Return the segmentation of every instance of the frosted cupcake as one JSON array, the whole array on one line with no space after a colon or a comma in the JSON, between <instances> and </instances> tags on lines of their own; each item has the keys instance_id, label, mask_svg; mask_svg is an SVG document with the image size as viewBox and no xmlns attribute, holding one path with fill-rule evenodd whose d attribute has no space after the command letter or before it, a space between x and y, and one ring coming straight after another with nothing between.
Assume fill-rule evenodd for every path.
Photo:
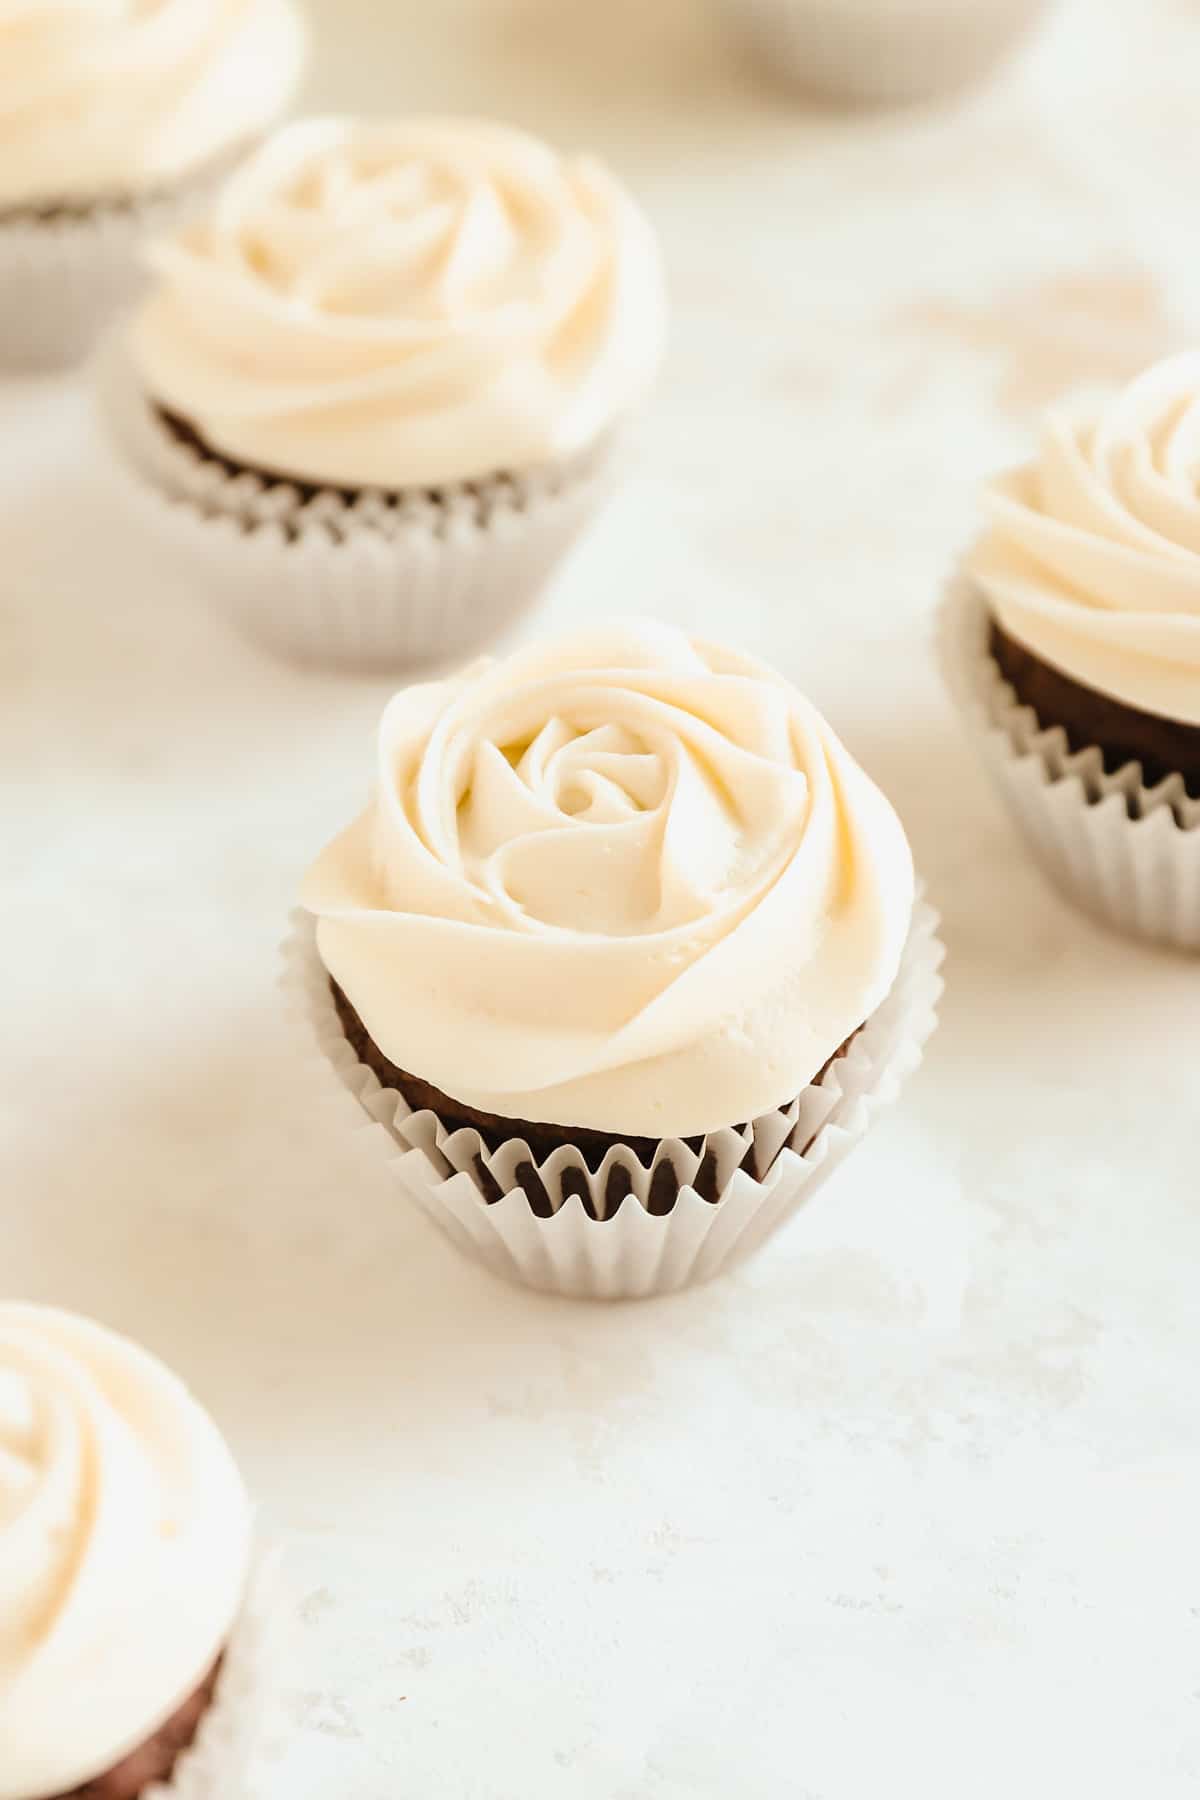
<instances>
[{"instance_id":1,"label":"frosted cupcake","mask_svg":"<svg viewBox=\"0 0 1200 1800\"><path fill-rule=\"evenodd\" d=\"M1033 850L1059 887L1084 908L1130 933L1200 949L1200 369L1200 353L1160 363L1105 406L1047 417L1036 457L992 484L986 501L991 526L969 555L947 603L944 634L949 676L982 750Z\"/></svg>"},{"instance_id":2,"label":"frosted cupcake","mask_svg":"<svg viewBox=\"0 0 1200 1800\"><path fill-rule=\"evenodd\" d=\"M732 22L773 75L817 97L858 104L906 104L947 94L981 80L1020 40L1043 10L1045 0L722 0Z\"/></svg>"},{"instance_id":3,"label":"frosted cupcake","mask_svg":"<svg viewBox=\"0 0 1200 1800\"><path fill-rule=\"evenodd\" d=\"M137 491L177 548L253 636L299 658L366 664L432 659L479 645L528 605L598 502L621 425L645 397L662 352L664 304L659 252L649 225L616 180L591 158L567 157L508 127L460 120L416 119L394 123L322 120L288 128L234 177L205 222L155 249L157 284L105 372L105 409Z\"/></svg>"},{"instance_id":4,"label":"frosted cupcake","mask_svg":"<svg viewBox=\"0 0 1200 1800\"><path fill-rule=\"evenodd\" d=\"M289 951L293 982L325 1053L369 1111L406 1187L446 1231L499 1272L538 1286L594 1295L647 1294L706 1278L755 1246L809 1195L916 1061L933 1022L939 952L929 911L915 902L912 858L896 814L812 707L778 675L740 655L651 622L616 622L396 696L380 726L376 793L366 812L317 859L302 892L316 929L302 923Z\"/></svg>"},{"instance_id":5,"label":"frosted cupcake","mask_svg":"<svg viewBox=\"0 0 1200 1800\"><path fill-rule=\"evenodd\" d=\"M80 356L117 306L135 293L140 280L139 248L148 230L159 230L205 197L221 174L274 123L292 96L303 64L304 35L291 0L14 0L0 12L0 365L16 368L62 365Z\"/></svg>"},{"instance_id":6,"label":"frosted cupcake","mask_svg":"<svg viewBox=\"0 0 1200 1800\"><path fill-rule=\"evenodd\" d=\"M141 1796L218 1800L240 1793L255 1672L254 1631L247 1599L251 1533L250 1507L234 1463L215 1427L178 1380L145 1351L93 1323L49 1308L0 1301L0 1800L137 1800Z\"/></svg>"}]
</instances>

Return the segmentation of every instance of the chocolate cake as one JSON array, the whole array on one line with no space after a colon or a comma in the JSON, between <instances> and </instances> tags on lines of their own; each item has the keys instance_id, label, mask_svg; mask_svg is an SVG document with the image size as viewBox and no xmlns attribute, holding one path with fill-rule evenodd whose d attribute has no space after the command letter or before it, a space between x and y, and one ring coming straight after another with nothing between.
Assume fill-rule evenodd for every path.
<instances>
[{"instance_id":1,"label":"chocolate cake","mask_svg":"<svg viewBox=\"0 0 1200 1800\"><path fill-rule=\"evenodd\" d=\"M194 1742L202 1720L213 1700L220 1674L219 1660L204 1681L151 1738L107 1772L52 1800L136 1800L152 1785L169 1779L180 1757Z\"/></svg>"},{"instance_id":2,"label":"chocolate cake","mask_svg":"<svg viewBox=\"0 0 1200 1800\"><path fill-rule=\"evenodd\" d=\"M596 1174L609 1150L622 1145L632 1150L644 1169L652 1168L659 1141L634 1135L618 1135L580 1127L562 1126L484 1113L450 1097L426 1081L394 1065L373 1042L357 1012L334 981L329 982L342 1027L359 1060L372 1070L383 1087L398 1091L413 1111L431 1110L450 1130L469 1128L477 1132L492 1154L507 1140L519 1138L529 1145L538 1165L562 1146L578 1149L591 1173ZM648 1211L660 1217L671 1211L680 1191L674 1167L665 1160L656 1169L650 1185ZM684 1140L702 1160L693 1184L702 1199L714 1204L718 1198L716 1158L700 1136ZM519 1166L517 1176L536 1216L550 1217L555 1209L533 1161ZM611 1218L631 1191L628 1170L618 1165L609 1172L603 1217ZM561 1185L568 1196L577 1194L589 1216L597 1216L590 1187L578 1170L567 1170ZM481 1157L476 1157L474 1175L483 1198L492 1205L504 1195ZM774 1159L760 1167L753 1143L741 1167L760 1180L768 1173ZM842 1043L814 1080L819 1083L831 1066L846 1054L858 1031ZM808 1145L795 1146L803 1154Z\"/></svg>"},{"instance_id":3,"label":"chocolate cake","mask_svg":"<svg viewBox=\"0 0 1200 1800\"><path fill-rule=\"evenodd\" d=\"M1042 727L1062 726L1074 752L1093 746L1100 748L1106 770L1111 774L1132 761L1140 764L1145 784L1152 787L1175 772L1182 775L1188 794L1200 797L1200 728L1142 711L1094 690L1053 668L1010 636L993 617L988 641L991 654L1020 701L1034 710Z\"/></svg>"}]
</instances>

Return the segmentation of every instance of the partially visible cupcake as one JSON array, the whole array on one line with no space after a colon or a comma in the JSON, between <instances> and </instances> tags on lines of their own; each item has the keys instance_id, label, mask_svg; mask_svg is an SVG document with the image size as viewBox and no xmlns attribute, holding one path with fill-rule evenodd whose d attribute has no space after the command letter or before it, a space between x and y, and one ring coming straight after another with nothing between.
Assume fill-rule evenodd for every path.
<instances>
[{"instance_id":1,"label":"partially visible cupcake","mask_svg":"<svg viewBox=\"0 0 1200 1800\"><path fill-rule=\"evenodd\" d=\"M619 183L594 159L566 156L504 125L419 117L405 122L317 120L287 128L229 182L206 221L154 250L157 284L105 371L104 403L126 470L171 541L252 636L297 657L364 665L429 660L481 644L530 603L599 500L622 425L645 397L663 350L664 302L660 255L650 226Z\"/></svg>"},{"instance_id":2,"label":"partially visible cupcake","mask_svg":"<svg viewBox=\"0 0 1200 1800\"><path fill-rule=\"evenodd\" d=\"M947 601L944 628L948 673L979 744L1033 850L1059 887L1085 909L1136 935L1200 950L1200 353L1188 353L1152 368L1106 405L1047 417L1036 457L993 483L986 498L991 527L970 552Z\"/></svg>"},{"instance_id":3,"label":"partially visible cupcake","mask_svg":"<svg viewBox=\"0 0 1200 1800\"><path fill-rule=\"evenodd\" d=\"M293 977L323 1050L384 1130L379 1137L408 1187L444 1230L499 1272L560 1291L612 1296L654 1293L706 1278L748 1251L808 1196L915 1061L933 1023L939 952L929 911L915 902L911 852L895 813L812 707L780 677L750 659L649 621L614 622L396 696L382 719L375 795L367 811L322 854L306 879L302 902L315 919L292 943Z\"/></svg>"},{"instance_id":4,"label":"partially visible cupcake","mask_svg":"<svg viewBox=\"0 0 1200 1800\"><path fill-rule=\"evenodd\" d=\"M15 369L58 366L79 358L117 307L135 294L142 279L139 251L148 231L161 231L208 195L219 178L275 123L293 95L303 66L305 37L292 0L14 0L0 12L0 366Z\"/></svg>"},{"instance_id":5,"label":"partially visible cupcake","mask_svg":"<svg viewBox=\"0 0 1200 1800\"><path fill-rule=\"evenodd\" d=\"M774 77L816 97L852 104L899 105L947 95L983 78L1021 40L1044 9L1045 0L721 0L733 24Z\"/></svg>"},{"instance_id":6,"label":"partially visible cupcake","mask_svg":"<svg viewBox=\"0 0 1200 1800\"><path fill-rule=\"evenodd\" d=\"M0 1301L0 1800L166 1800L177 1791L189 1800L225 1800L241 1790L257 1676L250 1602L251 1511L241 1479L217 1429L178 1380L147 1352L96 1324L47 1307Z\"/></svg>"}]
</instances>

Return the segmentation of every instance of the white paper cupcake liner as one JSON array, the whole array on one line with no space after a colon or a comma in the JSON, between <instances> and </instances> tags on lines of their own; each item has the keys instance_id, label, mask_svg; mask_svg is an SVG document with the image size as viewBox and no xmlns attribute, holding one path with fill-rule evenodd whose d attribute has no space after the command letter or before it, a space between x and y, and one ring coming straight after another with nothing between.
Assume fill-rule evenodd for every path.
<instances>
[{"instance_id":1,"label":"white paper cupcake liner","mask_svg":"<svg viewBox=\"0 0 1200 1800\"><path fill-rule=\"evenodd\" d=\"M837 1061L785 1111L769 1114L747 1127L710 1133L699 1153L682 1140L665 1140L647 1171L629 1146L613 1147L592 1176L577 1149L561 1147L538 1165L524 1141L510 1139L492 1154L474 1130L449 1130L433 1112L414 1113L358 1059L343 1033L309 915L297 912L285 948L285 988L297 1015L307 1021L320 1054L371 1121L372 1138L404 1191L460 1249L502 1277L546 1292L595 1299L643 1298L707 1281L748 1256L814 1195L919 1063L935 1024L943 952L933 908L919 900L897 979L888 996ZM670 1162L679 1181L679 1193L667 1213L650 1212L655 1170ZM550 1216L536 1214L517 1176L534 1165ZM622 1168L630 1191L611 1217L604 1217L609 1173ZM716 1200L703 1199L694 1185L704 1164ZM501 1196L485 1200L479 1173L481 1165Z\"/></svg>"},{"instance_id":2,"label":"white paper cupcake liner","mask_svg":"<svg viewBox=\"0 0 1200 1800\"><path fill-rule=\"evenodd\" d=\"M199 209L245 153L245 145L179 186L175 192L115 202L99 202L88 211L44 220L20 217L0 222L0 370L31 372L65 367L82 359L115 315L138 294L147 279L140 253L146 240L174 229Z\"/></svg>"},{"instance_id":3,"label":"white paper cupcake liner","mask_svg":"<svg viewBox=\"0 0 1200 1800\"><path fill-rule=\"evenodd\" d=\"M1098 747L1072 753L1062 727L1042 728L1033 709L1021 705L987 646L990 612L982 592L961 573L949 585L941 609L938 638L943 673L973 741L1035 857L1057 889L1088 914L1128 935L1192 951L1200 950L1200 800L1188 798L1180 775L1148 788L1135 762L1107 774Z\"/></svg>"},{"instance_id":4,"label":"white paper cupcake liner","mask_svg":"<svg viewBox=\"0 0 1200 1800\"><path fill-rule=\"evenodd\" d=\"M854 104L906 104L956 91L982 78L1031 26L1046 0L722 0L726 11L753 51L774 76L816 96Z\"/></svg>"},{"instance_id":5,"label":"white paper cupcake liner","mask_svg":"<svg viewBox=\"0 0 1200 1800\"><path fill-rule=\"evenodd\" d=\"M143 391L119 340L112 340L97 359L95 392L125 491L146 523L192 572L204 590L250 638L291 660L347 667L397 667L436 661L478 650L533 604L550 574L606 495L615 451L615 433L578 458L536 473L395 496L367 491L351 500L329 491L305 500L293 486L246 473L236 475L176 438Z\"/></svg>"},{"instance_id":6,"label":"white paper cupcake liner","mask_svg":"<svg viewBox=\"0 0 1200 1800\"><path fill-rule=\"evenodd\" d=\"M225 1648L214 1698L200 1723L193 1745L180 1756L169 1780L147 1787L139 1800L240 1800L246 1793L248 1771L258 1742L265 1702L273 1686L280 1645L280 1556L271 1550L256 1560L238 1620Z\"/></svg>"}]
</instances>

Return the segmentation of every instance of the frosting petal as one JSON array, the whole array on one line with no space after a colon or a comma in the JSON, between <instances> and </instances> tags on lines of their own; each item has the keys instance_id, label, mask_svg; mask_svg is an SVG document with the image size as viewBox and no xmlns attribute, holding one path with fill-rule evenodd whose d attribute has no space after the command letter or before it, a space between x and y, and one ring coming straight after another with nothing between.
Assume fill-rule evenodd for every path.
<instances>
[{"instance_id":1,"label":"frosting petal","mask_svg":"<svg viewBox=\"0 0 1200 1800\"><path fill-rule=\"evenodd\" d=\"M1030 464L993 482L987 501L993 527L967 561L1006 632L1059 671L1127 705L1183 723L1200 725L1200 353L1192 352L1158 364L1099 412L1078 420L1051 416L1044 426L1039 453Z\"/></svg>"},{"instance_id":2,"label":"frosting petal","mask_svg":"<svg viewBox=\"0 0 1200 1800\"><path fill-rule=\"evenodd\" d=\"M749 1119L792 1100L889 991L910 925L914 888L911 854L896 814L808 702L770 669L659 624L619 622L397 695L380 726L379 787L369 810L320 855L303 886L323 960L388 1058L469 1105L500 1115L644 1136L691 1135Z\"/></svg>"},{"instance_id":3,"label":"frosting petal","mask_svg":"<svg viewBox=\"0 0 1200 1800\"><path fill-rule=\"evenodd\" d=\"M246 1493L220 1434L177 1379L146 1352L96 1325L49 1308L0 1302L0 1800L63 1793L104 1773L155 1732L206 1676L228 1638L242 1599L249 1559L250 1515Z\"/></svg>"},{"instance_id":4,"label":"frosting petal","mask_svg":"<svg viewBox=\"0 0 1200 1800\"><path fill-rule=\"evenodd\" d=\"M282 112L297 86L304 59L305 35L292 0L5 0L0 7L0 207L139 195L184 176L262 132Z\"/></svg>"},{"instance_id":5,"label":"frosting petal","mask_svg":"<svg viewBox=\"0 0 1200 1800\"><path fill-rule=\"evenodd\" d=\"M213 448L251 467L349 488L431 486L527 469L584 449L644 396L660 359L665 313L659 255L650 226L614 179L591 158L565 158L537 140L496 124L431 118L396 123L311 120L284 130L230 180L208 220L152 253L160 281L133 324L131 349L150 393L193 423Z\"/></svg>"}]
</instances>

